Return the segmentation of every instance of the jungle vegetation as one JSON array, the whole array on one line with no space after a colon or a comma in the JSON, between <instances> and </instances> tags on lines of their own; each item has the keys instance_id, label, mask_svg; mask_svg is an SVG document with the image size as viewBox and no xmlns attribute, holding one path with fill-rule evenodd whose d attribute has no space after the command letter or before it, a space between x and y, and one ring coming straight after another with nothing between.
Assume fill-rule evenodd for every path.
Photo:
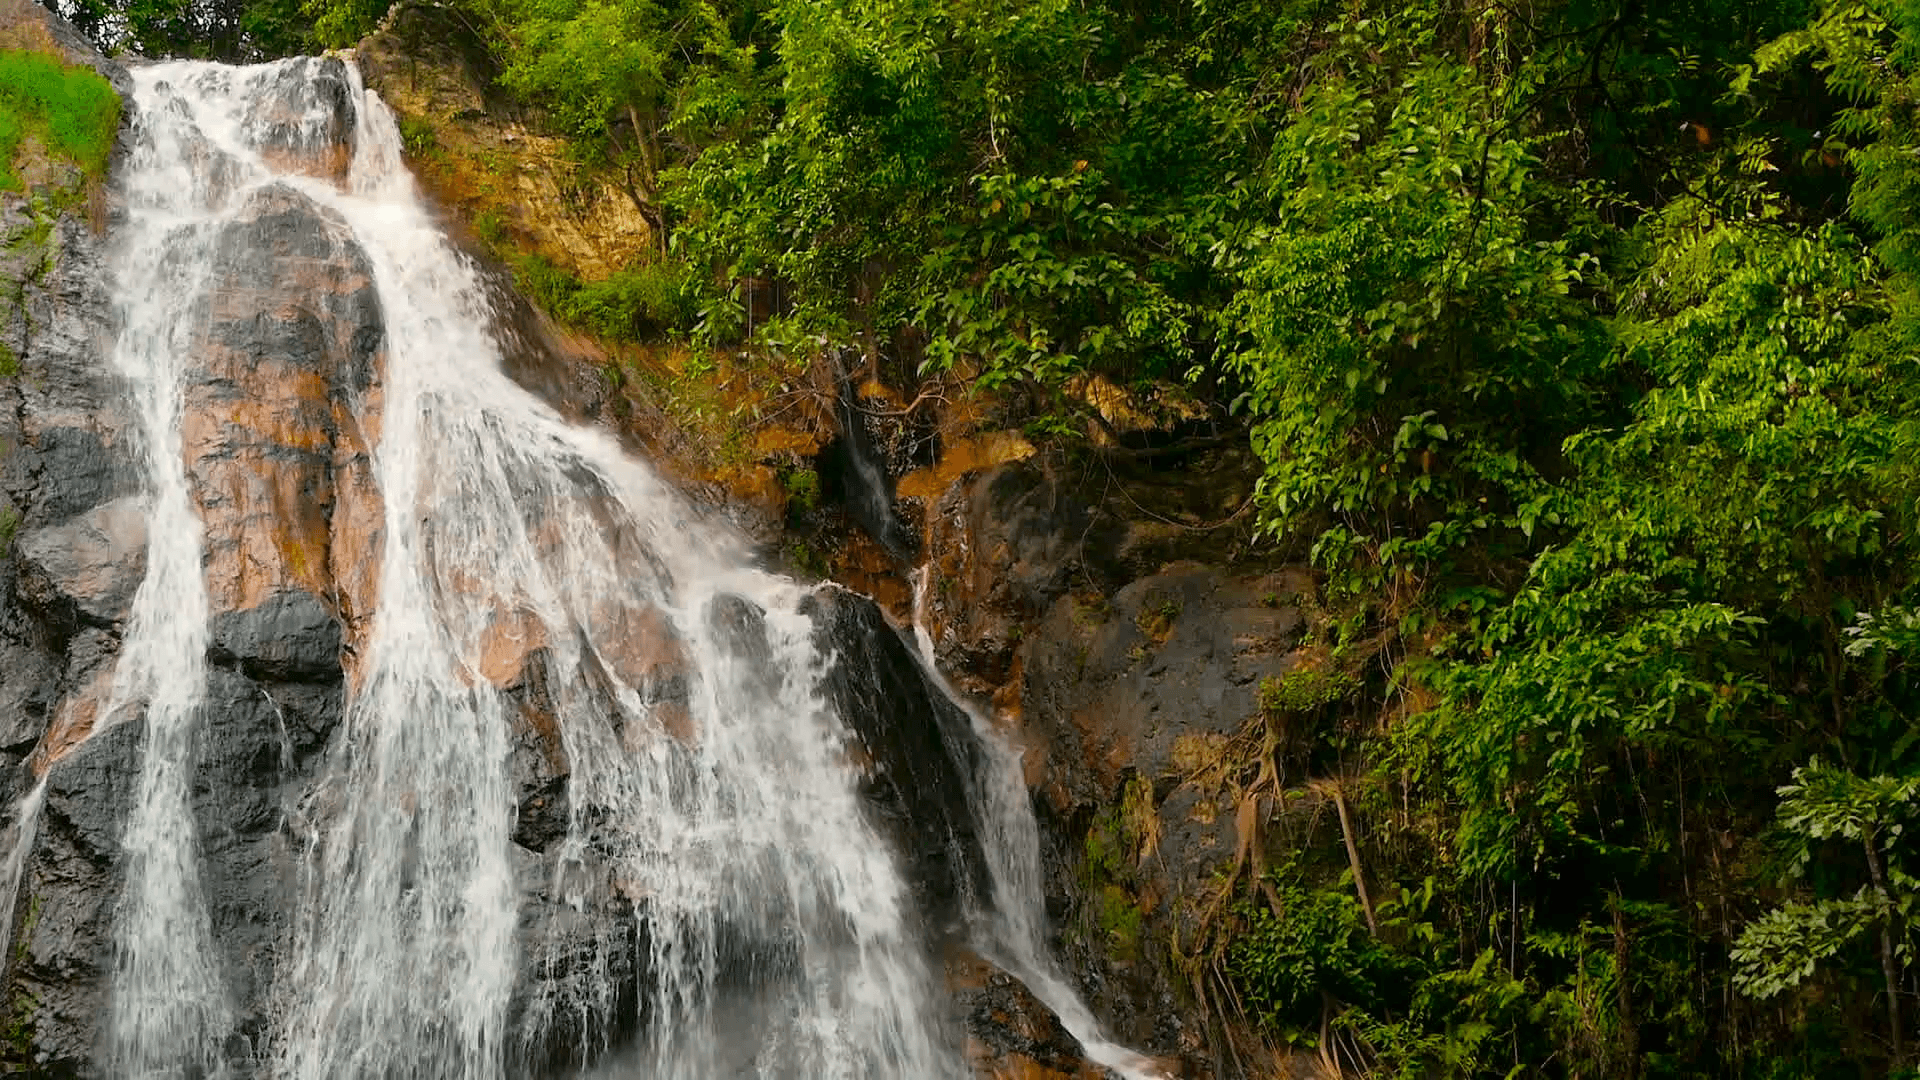
<instances>
[{"instance_id":1,"label":"jungle vegetation","mask_svg":"<svg viewBox=\"0 0 1920 1080\"><path fill-rule=\"evenodd\" d=\"M503 89L538 105L581 158L623 170L667 239L632 287L601 286L603 331L679 312L674 333L739 341L739 289L776 281L786 302L756 340L866 342L994 388L1044 395L1075 374L1182 382L1233 419L1265 464L1255 504L1266 537L1310 556L1367 641L1366 696L1323 735L1365 822L1362 852L1377 904L1361 911L1343 860L1288 865L1245 905L1227 964L1241 1009L1275 1041L1336 1040L1378 1076L1801 1077L1912 1075L1920 1057L1920 851L1905 830L1920 810L1920 518L1920 2L1907 0L451 0L497 51ZM378 0L133 0L92 20L135 49L241 56L352 42L383 14ZM661 273L700 295L653 304Z\"/></svg>"}]
</instances>

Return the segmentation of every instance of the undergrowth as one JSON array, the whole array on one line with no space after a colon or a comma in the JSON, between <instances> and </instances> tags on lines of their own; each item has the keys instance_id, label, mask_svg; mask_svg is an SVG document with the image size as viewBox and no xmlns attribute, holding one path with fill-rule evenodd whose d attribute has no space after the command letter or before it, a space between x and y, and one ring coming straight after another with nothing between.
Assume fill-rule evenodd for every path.
<instances>
[{"instance_id":1,"label":"undergrowth","mask_svg":"<svg viewBox=\"0 0 1920 1080\"><path fill-rule=\"evenodd\" d=\"M97 178L105 173L120 115L120 99L108 81L87 68L65 65L57 58L44 53L24 50L0 50L0 190L21 190L24 185L15 168L23 142L32 137L49 152L73 162L90 177Z\"/></svg>"},{"instance_id":2,"label":"undergrowth","mask_svg":"<svg viewBox=\"0 0 1920 1080\"><path fill-rule=\"evenodd\" d=\"M698 278L687 265L672 261L647 262L631 266L600 280L583 281L541 254L530 254L512 258L516 279L522 290L563 322L614 341L640 341L676 335L691 326L698 314Z\"/></svg>"}]
</instances>

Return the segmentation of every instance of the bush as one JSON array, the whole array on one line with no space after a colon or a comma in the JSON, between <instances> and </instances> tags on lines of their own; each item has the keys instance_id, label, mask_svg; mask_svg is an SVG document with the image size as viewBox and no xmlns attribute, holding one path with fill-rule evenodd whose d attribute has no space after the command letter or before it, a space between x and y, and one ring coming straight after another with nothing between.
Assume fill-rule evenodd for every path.
<instances>
[{"instance_id":1,"label":"bush","mask_svg":"<svg viewBox=\"0 0 1920 1080\"><path fill-rule=\"evenodd\" d=\"M1252 1013L1266 1026L1283 1034L1317 1027L1325 1001L1363 1002L1376 1008L1405 997L1407 985L1414 973L1407 958L1382 945L1370 935L1350 886L1344 880L1325 888L1309 889L1282 870L1271 879L1279 910L1249 903L1243 910L1249 929L1234 940L1227 953L1227 970Z\"/></svg>"},{"instance_id":2,"label":"bush","mask_svg":"<svg viewBox=\"0 0 1920 1080\"><path fill-rule=\"evenodd\" d=\"M699 279L686 264L670 261L645 263L623 269L602 280L583 282L542 255L527 255L514 261L517 282L523 292L562 321L612 340L638 340L666 336L688 329L698 317Z\"/></svg>"}]
</instances>

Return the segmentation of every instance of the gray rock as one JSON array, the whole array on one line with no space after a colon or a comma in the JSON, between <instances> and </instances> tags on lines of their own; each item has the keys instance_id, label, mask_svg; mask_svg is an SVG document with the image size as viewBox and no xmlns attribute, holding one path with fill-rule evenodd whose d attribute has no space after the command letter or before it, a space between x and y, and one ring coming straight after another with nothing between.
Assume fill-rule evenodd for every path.
<instances>
[{"instance_id":1,"label":"gray rock","mask_svg":"<svg viewBox=\"0 0 1920 1080\"><path fill-rule=\"evenodd\" d=\"M1287 603L1301 576L1285 574L1240 576L1191 562L1133 582L1107 598L1062 597L1025 643L1022 716L1031 740L1049 749L1041 812L1051 906L1059 923L1096 929L1069 936L1067 955L1110 1033L1131 1046L1180 1051L1184 983L1165 943L1194 929L1176 921L1188 917L1237 850L1235 806L1218 804L1186 783L1179 753L1234 734L1260 713L1260 682L1290 671L1305 624L1299 612ZM1152 859L1123 868L1124 883L1088 883L1086 857L1091 830L1121 814L1126 788L1144 780L1154 800L1158 832ZM1103 939L1101 887L1127 885L1117 896L1135 907L1143 922L1122 949Z\"/></svg>"},{"instance_id":2,"label":"gray rock","mask_svg":"<svg viewBox=\"0 0 1920 1080\"><path fill-rule=\"evenodd\" d=\"M144 576L147 535L146 519L139 499L130 496L95 508L64 524L38 529L24 535L18 541L19 580L17 586L21 599L47 620L56 640L63 642L83 625L117 627L127 618L135 592Z\"/></svg>"},{"instance_id":3,"label":"gray rock","mask_svg":"<svg viewBox=\"0 0 1920 1080\"><path fill-rule=\"evenodd\" d=\"M247 674L276 682L340 678L342 671L341 659L344 629L336 616L320 599L305 591L282 591L250 609L216 615L211 621L209 655L215 663L240 666Z\"/></svg>"},{"instance_id":4,"label":"gray rock","mask_svg":"<svg viewBox=\"0 0 1920 1080\"><path fill-rule=\"evenodd\" d=\"M0 638L0 748L15 752L30 747L47 729L58 691L59 665L44 651Z\"/></svg>"},{"instance_id":5,"label":"gray rock","mask_svg":"<svg viewBox=\"0 0 1920 1080\"><path fill-rule=\"evenodd\" d=\"M54 427L41 432L33 448L40 475L36 518L56 523L84 512L136 488L127 462L109 450L97 432L79 427Z\"/></svg>"},{"instance_id":6,"label":"gray rock","mask_svg":"<svg viewBox=\"0 0 1920 1080\"><path fill-rule=\"evenodd\" d=\"M818 647L833 657L822 689L861 742L871 763L863 790L869 805L896 840L918 899L917 909L937 924L957 922L967 898L986 900L992 894L970 799L977 778L988 767L967 717L930 679L914 651L868 598L837 589L821 589L803 608L816 619Z\"/></svg>"},{"instance_id":7,"label":"gray rock","mask_svg":"<svg viewBox=\"0 0 1920 1080\"><path fill-rule=\"evenodd\" d=\"M57 763L47 777L48 790L15 913L15 950L9 959L9 1021L31 1030L34 1062L43 1075L90 1075L112 962L112 926L123 877L119 844L131 806L145 727L141 721L133 720L96 735Z\"/></svg>"}]
</instances>

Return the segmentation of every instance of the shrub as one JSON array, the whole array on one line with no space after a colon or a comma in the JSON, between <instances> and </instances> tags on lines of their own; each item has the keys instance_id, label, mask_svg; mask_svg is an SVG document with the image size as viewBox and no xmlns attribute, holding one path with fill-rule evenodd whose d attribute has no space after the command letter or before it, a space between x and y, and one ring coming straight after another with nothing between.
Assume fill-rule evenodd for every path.
<instances>
[{"instance_id":1,"label":"shrub","mask_svg":"<svg viewBox=\"0 0 1920 1080\"><path fill-rule=\"evenodd\" d=\"M561 320L612 340L640 340L668 335L689 328L698 316L698 278L685 264L672 261L643 263L620 270L602 280L584 282L542 255L525 255L513 261L518 283L523 292Z\"/></svg>"}]
</instances>

